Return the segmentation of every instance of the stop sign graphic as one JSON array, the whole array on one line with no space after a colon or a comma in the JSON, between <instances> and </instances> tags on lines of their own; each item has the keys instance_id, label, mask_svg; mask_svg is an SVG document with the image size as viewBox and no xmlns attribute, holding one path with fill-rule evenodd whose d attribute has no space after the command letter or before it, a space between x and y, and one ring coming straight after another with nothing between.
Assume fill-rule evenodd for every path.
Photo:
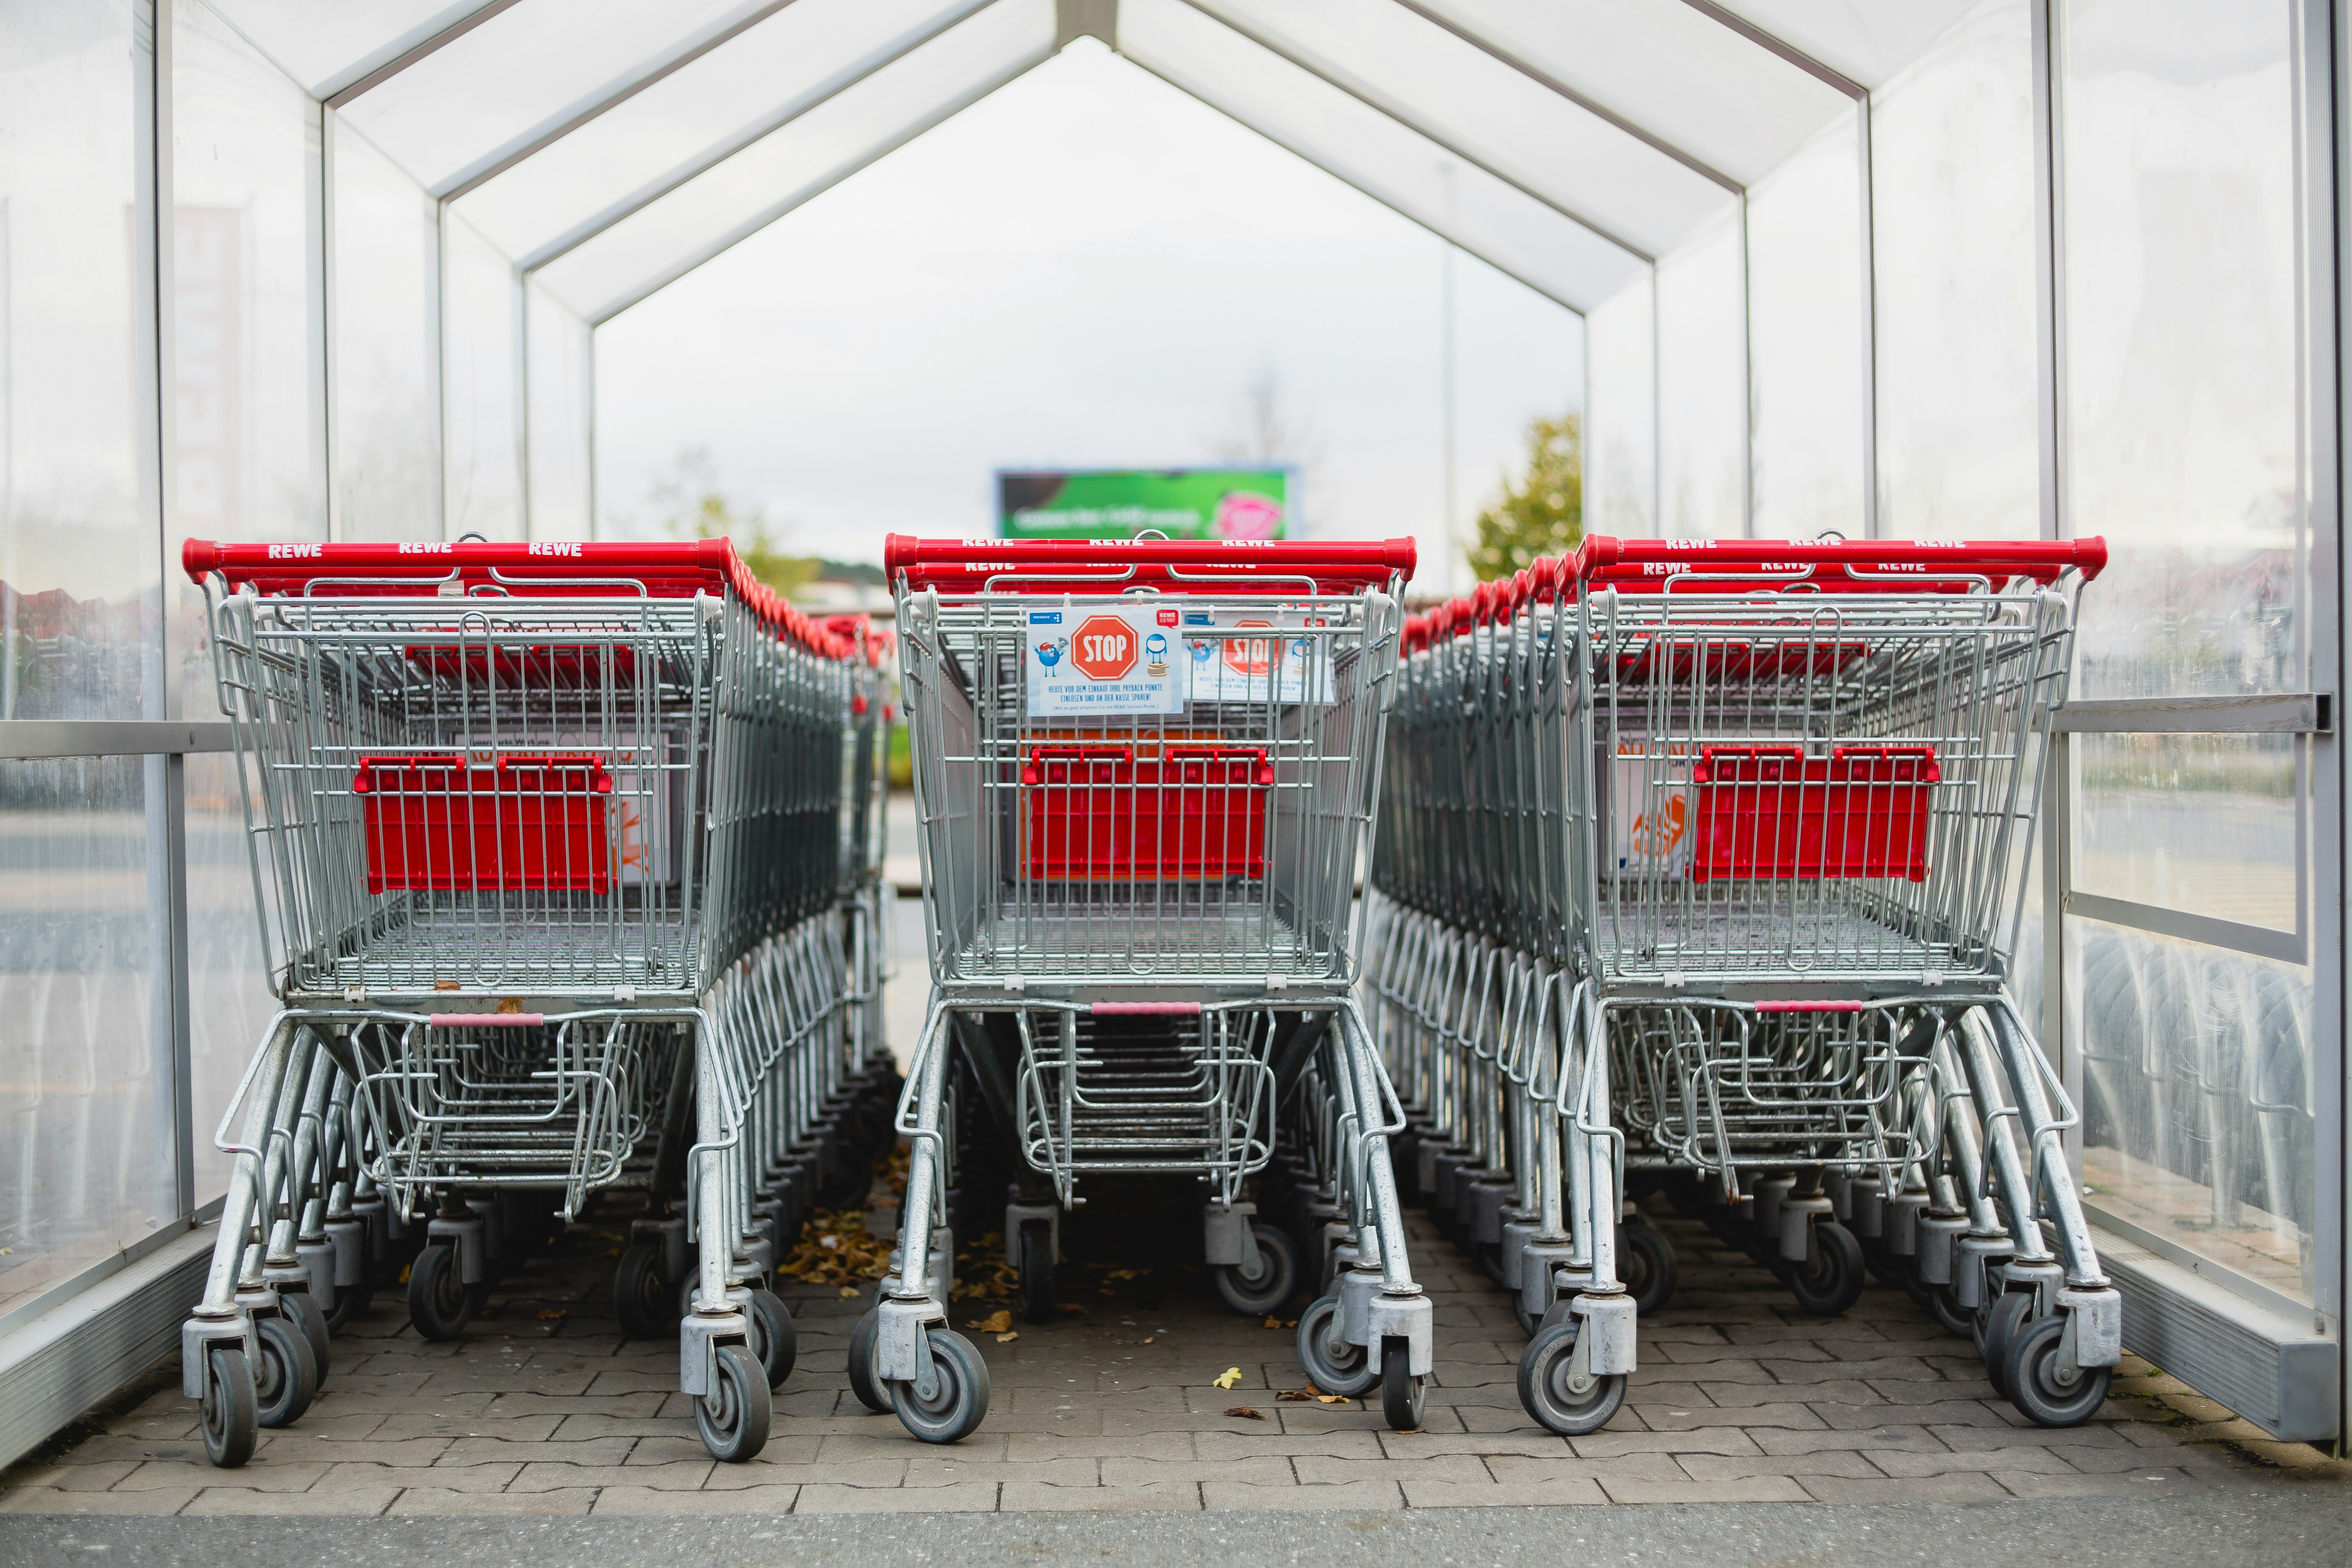
<instances>
[{"instance_id":1,"label":"stop sign graphic","mask_svg":"<svg viewBox=\"0 0 2352 1568\"><path fill-rule=\"evenodd\" d=\"M1263 677L1270 672L1272 658L1271 638L1256 637L1225 639L1223 646L1223 658L1225 664L1237 673L1248 677ZM1235 629L1270 626L1270 623L1255 619L1244 619L1234 623Z\"/></svg>"},{"instance_id":2,"label":"stop sign graphic","mask_svg":"<svg viewBox=\"0 0 2352 1568\"><path fill-rule=\"evenodd\" d=\"M1071 638L1071 662L1082 673L1092 680L1108 681L1120 679L1134 667L1138 655L1138 640L1132 628L1122 619L1109 616L1094 616L1082 622Z\"/></svg>"}]
</instances>

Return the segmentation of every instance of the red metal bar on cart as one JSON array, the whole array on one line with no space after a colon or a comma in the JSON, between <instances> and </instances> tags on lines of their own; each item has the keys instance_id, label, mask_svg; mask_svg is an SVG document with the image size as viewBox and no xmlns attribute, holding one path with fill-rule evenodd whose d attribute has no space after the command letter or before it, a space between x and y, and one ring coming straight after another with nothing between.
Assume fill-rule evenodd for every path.
<instances>
[{"instance_id":1,"label":"red metal bar on cart","mask_svg":"<svg viewBox=\"0 0 2352 1568\"><path fill-rule=\"evenodd\" d=\"M1379 541L1024 540L931 540L895 534L885 539L885 572L894 579L903 575L911 586L960 594L990 591L1029 593L1116 592L1139 585L1177 592L1294 594L1311 581L1318 592L1352 592L1385 586L1393 576L1410 577L1416 563L1416 546L1411 538Z\"/></svg>"},{"instance_id":2,"label":"red metal bar on cart","mask_svg":"<svg viewBox=\"0 0 2352 1568\"><path fill-rule=\"evenodd\" d=\"M435 1028L530 1027L542 1026L546 1018L542 1013L434 1014L427 1016L428 1026Z\"/></svg>"}]
</instances>

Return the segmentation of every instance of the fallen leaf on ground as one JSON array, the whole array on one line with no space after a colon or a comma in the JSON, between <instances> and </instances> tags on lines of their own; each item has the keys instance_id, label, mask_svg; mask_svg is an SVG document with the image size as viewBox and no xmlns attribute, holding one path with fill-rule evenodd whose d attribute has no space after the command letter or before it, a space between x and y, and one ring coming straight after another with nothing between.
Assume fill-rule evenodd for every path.
<instances>
[{"instance_id":1,"label":"fallen leaf on ground","mask_svg":"<svg viewBox=\"0 0 2352 1568\"><path fill-rule=\"evenodd\" d=\"M1017 1331L1009 1331L994 1334L995 1342L999 1343L1008 1343L1018 1340L1020 1336Z\"/></svg>"},{"instance_id":2,"label":"fallen leaf on ground","mask_svg":"<svg viewBox=\"0 0 2352 1568\"><path fill-rule=\"evenodd\" d=\"M853 1299L859 1295L858 1288L852 1286L844 1286L840 1288L839 1294L840 1299Z\"/></svg>"},{"instance_id":3,"label":"fallen leaf on ground","mask_svg":"<svg viewBox=\"0 0 2352 1568\"><path fill-rule=\"evenodd\" d=\"M1009 1310L1001 1310L974 1322L971 1326L975 1331L986 1332L1003 1333L1012 1330L1012 1321Z\"/></svg>"},{"instance_id":4,"label":"fallen leaf on ground","mask_svg":"<svg viewBox=\"0 0 2352 1568\"><path fill-rule=\"evenodd\" d=\"M1227 1409L1224 1413L1228 1417L1240 1417L1259 1420L1267 1419L1263 1414L1251 1407L1244 1405L1237 1405Z\"/></svg>"},{"instance_id":5,"label":"fallen leaf on ground","mask_svg":"<svg viewBox=\"0 0 2352 1568\"><path fill-rule=\"evenodd\" d=\"M1154 1336L1146 1336L1141 1342L1148 1345L1154 1342Z\"/></svg>"},{"instance_id":6,"label":"fallen leaf on ground","mask_svg":"<svg viewBox=\"0 0 2352 1568\"><path fill-rule=\"evenodd\" d=\"M544 1321L562 1321L569 1315L564 1309L541 1309L537 1314L539 1320Z\"/></svg>"},{"instance_id":7,"label":"fallen leaf on ground","mask_svg":"<svg viewBox=\"0 0 2352 1568\"><path fill-rule=\"evenodd\" d=\"M1056 1303L1055 1308L1056 1311L1063 1314L1082 1314L1086 1310L1081 1303Z\"/></svg>"},{"instance_id":8,"label":"fallen leaf on ground","mask_svg":"<svg viewBox=\"0 0 2352 1568\"><path fill-rule=\"evenodd\" d=\"M1213 1380L1213 1385L1220 1389L1228 1390L1237 1385L1242 1375L1239 1366L1229 1367L1229 1368Z\"/></svg>"},{"instance_id":9,"label":"fallen leaf on ground","mask_svg":"<svg viewBox=\"0 0 2352 1568\"><path fill-rule=\"evenodd\" d=\"M1117 1281L1139 1278L1143 1271L1136 1268L1117 1268L1109 1271L1106 1277L1108 1280Z\"/></svg>"}]
</instances>

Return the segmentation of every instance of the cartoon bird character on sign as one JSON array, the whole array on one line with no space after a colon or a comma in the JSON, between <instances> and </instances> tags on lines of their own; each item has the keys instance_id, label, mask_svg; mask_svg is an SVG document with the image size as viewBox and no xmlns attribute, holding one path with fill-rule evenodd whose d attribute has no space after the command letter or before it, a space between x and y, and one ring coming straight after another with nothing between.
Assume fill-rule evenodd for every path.
<instances>
[{"instance_id":1,"label":"cartoon bird character on sign","mask_svg":"<svg viewBox=\"0 0 2352 1568\"><path fill-rule=\"evenodd\" d=\"M1041 665L1049 672L1055 670L1060 663L1066 650L1066 638L1040 641L1036 646L1036 653Z\"/></svg>"},{"instance_id":2,"label":"cartoon bird character on sign","mask_svg":"<svg viewBox=\"0 0 2352 1568\"><path fill-rule=\"evenodd\" d=\"M1155 632L1146 637L1143 645L1147 674L1153 678L1164 677L1168 671L1169 645L1165 637Z\"/></svg>"}]
</instances>

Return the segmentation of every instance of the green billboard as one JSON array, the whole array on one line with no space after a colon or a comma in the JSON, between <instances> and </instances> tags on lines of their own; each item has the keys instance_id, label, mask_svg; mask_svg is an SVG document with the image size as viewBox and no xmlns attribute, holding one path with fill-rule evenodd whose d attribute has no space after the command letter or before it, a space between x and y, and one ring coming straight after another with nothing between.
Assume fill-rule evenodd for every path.
<instances>
[{"instance_id":1,"label":"green billboard","mask_svg":"<svg viewBox=\"0 0 2352 1568\"><path fill-rule=\"evenodd\" d=\"M1127 539L1155 529L1173 539L1276 539L1289 536L1294 470L1279 466L1250 468L1187 468L1148 470L998 470L998 535L1024 539Z\"/></svg>"}]
</instances>

